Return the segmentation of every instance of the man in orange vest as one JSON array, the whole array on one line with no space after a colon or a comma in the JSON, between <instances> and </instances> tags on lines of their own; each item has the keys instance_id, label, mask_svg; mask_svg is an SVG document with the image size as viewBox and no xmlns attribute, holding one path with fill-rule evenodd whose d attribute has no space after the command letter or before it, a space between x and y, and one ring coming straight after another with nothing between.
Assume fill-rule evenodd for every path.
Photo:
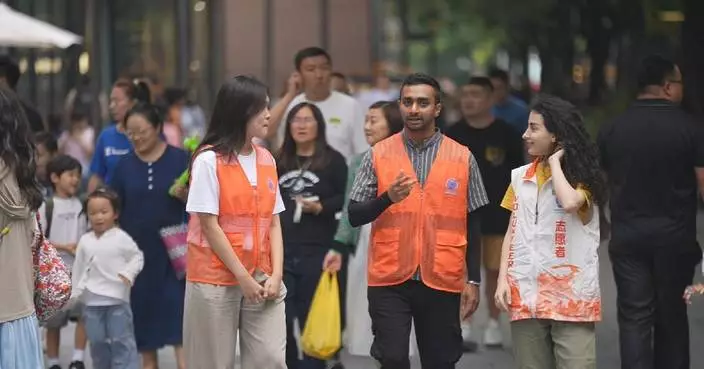
<instances>
[{"instance_id":1,"label":"man in orange vest","mask_svg":"<svg viewBox=\"0 0 704 369\"><path fill-rule=\"evenodd\" d=\"M422 74L413 74L405 79L401 87L400 106L405 125L403 131L378 143L364 156L350 194L349 219L353 227L373 222L369 252L368 275L368 300L374 338L371 353L381 364L383 369L409 369L409 337L413 320L423 368L444 369L454 368L462 353L462 340L460 322L473 314L479 301L480 255L478 223L475 214L467 214L489 203L475 159L467 148L440 133L435 122L442 109L440 85L432 77Z\"/></svg>"}]
</instances>

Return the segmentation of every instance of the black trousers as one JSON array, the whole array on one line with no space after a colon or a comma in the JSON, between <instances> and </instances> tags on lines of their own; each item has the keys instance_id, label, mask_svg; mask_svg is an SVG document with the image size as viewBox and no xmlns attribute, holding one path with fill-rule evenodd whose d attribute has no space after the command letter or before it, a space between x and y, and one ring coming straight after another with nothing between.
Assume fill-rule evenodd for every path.
<instances>
[{"instance_id":1,"label":"black trousers","mask_svg":"<svg viewBox=\"0 0 704 369\"><path fill-rule=\"evenodd\" d=\"M686 305L683 299L684 288L692 283L695 269L702 257L701 250L697 247L692 247L685 251L676 251L671 248L663 247L659 248L633 247L634 252L609 250L617 289L617 298L620 350L622 369L690 369L689 338L689 328Z\"/></svg>"},{"instance_id":2,"label":"black trousers","mask_svg":"<svg viewBox=\"0 0 704 369\"><path fill-rule=\"evenodd\" d=\"M298 320L301 331L304 329L315 292L321 276L323 261L328 249L310 247L298 253L285 255L284 262L284 283L288 291L285 299L286 307L287 350L286 355L287 368L292 369L325 369L326 362L308 356L304 354L302 360L298 360L298 349L294 333L294 320ZM345 258L341 270L337 273L340 293L341 313L341 327L344 331L346 313L345 308L347 267Z\"/></svg>"},{"instance_id":3,"label":"black trousers","mask_svg":"<svg viewBox=\"0 0 704 369\"><path fill-rule=\"evenodd\" d=\"M417 341L423 369L454 369L462 354L462 340L459 315L460 301L460 294L444 292L432 289L417 281L411 280L399 285L368 288L369 310L374 338L370 355L379 361L382 369L410 369L409 344L412 320L414 322Z\"/></svg>"}]
</instances>

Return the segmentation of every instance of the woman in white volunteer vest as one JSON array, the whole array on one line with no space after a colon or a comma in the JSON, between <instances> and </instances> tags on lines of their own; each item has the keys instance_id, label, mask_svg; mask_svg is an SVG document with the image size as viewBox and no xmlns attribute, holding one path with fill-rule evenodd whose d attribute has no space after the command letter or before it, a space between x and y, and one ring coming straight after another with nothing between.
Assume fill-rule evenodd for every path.
<instances>
[{"instance_id":1,"label":"woman in white volunteer vest","mask_svg":"<svg viewBox=\"0 0 704 369\"><path fill-rule=\"evenodd\" d=\"M511 182L501 206L513 213L504 241L498 287L495 297L498 306L509 312L515 359L519 368L596 368L595 323L601 319L601 300L599 284L599 264L597 252L600 240L598 208L606 202L605 182L600 170L597 149L586 131L579 111L571 104L554 96L542 95L532 107L527 129L523 136L530 155L537 158L534 162L512 171Z\"/></svg>"}]
</instances>

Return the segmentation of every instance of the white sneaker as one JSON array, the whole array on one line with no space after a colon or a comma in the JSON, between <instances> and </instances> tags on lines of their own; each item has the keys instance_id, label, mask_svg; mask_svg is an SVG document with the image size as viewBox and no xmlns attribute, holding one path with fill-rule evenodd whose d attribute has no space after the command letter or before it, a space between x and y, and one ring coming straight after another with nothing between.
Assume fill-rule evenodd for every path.
<instances>
[{"instance_id":1,"label":"white sneaker","mask_svg":"<svg viewBox=\"0 0 704 369\"><path fill-rule=\"evenodd\" d=\"M489 347L499 347L503 346L502 333L498 321L493 319L490 319L484 332L484 344Z\"/></svg>"},{"instance_id":2,"label":"white sneaker","mask_svg":"<svg viewBox=\"0 0 704 369\"><path fill-rule=\"evenodd\" d=\"M463 341L471 341L472 335L471 329L471 325L468 323L463 322L461 326L462 331L462 335Z\"/></svg>"},{"instance_id":3,"label":"white sneaker","mask_svg":"<svg viewBox=\"0 0 704 369\"><path fill-rule=\"evenodd\" d=\"M478 344L472 340L471 326L470 322L463 322L461 327L462 329L463 347L463 351L467 353L471 353L476 352L478 348Z\"/></svg>"}]
</instances>

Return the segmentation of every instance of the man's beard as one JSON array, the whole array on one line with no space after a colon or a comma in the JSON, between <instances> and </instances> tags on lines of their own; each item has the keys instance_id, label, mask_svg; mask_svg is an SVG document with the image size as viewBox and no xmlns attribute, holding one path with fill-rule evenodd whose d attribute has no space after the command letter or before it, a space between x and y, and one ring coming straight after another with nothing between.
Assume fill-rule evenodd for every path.
<instances>
[{"instance_id":1,"label":"man's beard","mask_svg":"<svg viewBox=\"0 0 704 369\"><path fill-rule=\"evenodd\" d=\"M431 122L423 117L417 117L417 119L411 119L407 118L404 125L405 125L406 129L410 130L411 131L421 131L426 129Z\"/></svg>"}]
</instances>

